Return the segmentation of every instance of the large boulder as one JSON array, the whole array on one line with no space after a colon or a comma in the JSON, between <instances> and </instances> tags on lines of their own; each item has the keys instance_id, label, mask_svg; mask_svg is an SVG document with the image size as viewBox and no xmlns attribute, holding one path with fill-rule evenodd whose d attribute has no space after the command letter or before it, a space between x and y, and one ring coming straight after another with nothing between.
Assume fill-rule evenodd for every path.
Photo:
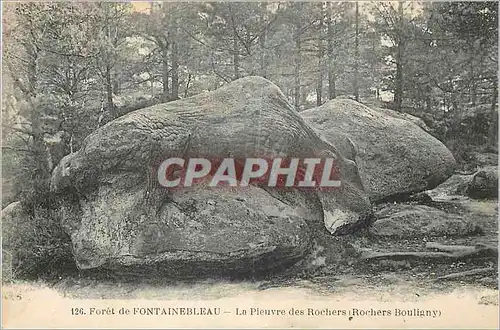
<instances>
[{"instance_id":1,"label":"large boulder","mask_svg":"<svg viewBox=\"0 0 500 330\"><path fill-rule=\"evenodd\" d=\"M498 197L498 166L487 166L477 172L469 183L467 187L467 195L472 198L478 199L489 198L494 198Z\"/></svg>"},{"instance_id":2,"label":"large boulder","mask_svg":"<svg viewBox=\"0 0 500 330\"><path fill-rule=\"evenodd\" d=\"M424 121L420 118L407 113L402 113L395 110L385 108L377 107L370 107L370 108L379 112L395 118L403 119L411 122L423 129L425 131L429 133L431 132L431 130Z\"/></svg>"},{"instance_id":3,"label":"large boulder","mask_svg":"<svg viewBox=\"0 0 500 330\"><path fill-rule=\"evenodd\" d=\"M371 109L353 100L342 99L330 101L321 106L301 112L302 118L317 130L318 134L328 141L335 141L335 144L346 157L352 157L357 163L362 180L373 203L391 199L434 188L453 174L455 166L455 160L450 151L438 140L423 130L413 122Z\"/></svg>"},{"instance_id":4,"label":"large boulder","mask_svg":"<svg viewBox=\"0 0 500 330\"><path fill-rule=\"evenodd\" d=\"M393 204L389 204L374 213L376 221L372 224L369 230L372 235L380 237L388 237L410 239L421 237L452 236L466 236L484 232L482 228L474 218L452 213L448 213L439 209L424 205Z\"/></svg>"},{"instance_id":5,"label":"large boulder","mask_svg":"<svg viewBox=\"0 0 500 330\"><path fill-rule=\"evenodd\" d=\"M51 181L51 190L65 197L61 204L65 229L71 236L75 258L80 269L107 268L132 271L155 270L166 275L195 275L225 272L241 274L279 269L298 260L307 253L311 245L311 228L318 224L335 234L347 233L367 223L370 218L371 207L354 162L344 157L333 144L322 140L296 113L276 86L263 78L247 76L215 91L134 111L112 121L87 137L79 151L64 157L54 170ZM281 190L257 186L242 189L202 188L167 190L156 182L157 165L169 157L245 158L250 157L325 157L334 158L340 172L341 188L301 192L296 189Z\"/></svg>"},{"instance_id":6,"label":"large boulder","mask_svg":"<svg viewBox=\"0 0 500 330\"><path fill-rule=\"evenodd\" d=\"M81 269L96 268L102 266L122 272L128 271L149 274L160 272L173 276L179 276L208 274L213 275L251 274L278 270L300 260L312 246L311 232L303 218L299 217L293 208L273 198L263 190L252 186L237 194L229 190L188 189L177 192L158 209L144 204L143 191L139 185L124 182L115 186L99 188L93 203L82 203L82 222L65 222L66 230L71 231L76 262ZM95 213L96 218L86 216Z\"/></svg>"}]
</instances>

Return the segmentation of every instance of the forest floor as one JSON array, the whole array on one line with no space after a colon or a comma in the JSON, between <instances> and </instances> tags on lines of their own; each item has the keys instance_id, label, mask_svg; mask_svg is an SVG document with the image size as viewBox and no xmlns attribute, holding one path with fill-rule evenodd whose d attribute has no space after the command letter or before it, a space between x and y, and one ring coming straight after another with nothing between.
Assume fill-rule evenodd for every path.
<instances>
[{"instance_id":1,"label":"forest floor","mask_svg":"<svg viewBox=\"0 0 500 330\"><path fill-rule=\"evenodd\" d=\"M450 213L473 218L480 225L484 232L476 235L457 237L441 237L405 239L384 238L372 236L365 233L340 239L364 253L387 253L389 257L372 259L354 258L340 264L325 265L312 271L298 275L294 273L265 279L233 281L227 280L181 280L148 278L144 279L119 280L112 278L71 275L48 281L38 282L54 289L65 296L84 298L97 298L118 299L139 297L143 289L153 291L160 297L161 287L180 288L192 287L188 295L199 289L206 292L203 296L210 296L211 291L217 297L217 289L211 287L220 282L222 292L229 294L232 290L223 286L228 285L234 288L264 290L277 287L296 287L314 290L322 293L371 288L387 288L398 285L419 287L430 292L445 291L463 287L473 287L498 290L498 200L474 200L461 196L449 196L440 200L436 198L429 204ZM427 246L431 242L447 246L465 246L469 247L482 246L492 247L493 251L457 257L445 255L436 257L432 254L437 251ZM448 274L463 273L456 278L445 278ZM399 258L397 253L410 253ZM477 270L477 274L470 274L466 272ZM386 207L378 204L375 208Z\"/></svg>"},{"instance_id":2,"label":"forest floor","mask_svg":"<svg viewBox=\"0 0 500 330\"><path fill-rule=\"evenodd\" d=\"M460 286L466 283L481 286L498 289L498 200L473 200L463 197L453 197L453 199L439 201L435 199L427 205L455 214L465 217L472 217L476 223L480 225L484 232L474 235L459 237L448 236L434 237L424 237L402 240L373 238L368 236L361 236L356 241L357 246L368 252L376 252L389 254L395 252L408 252L407 256L399 258L367 260L355 264L354 269L356 274L370 277L372 281L376 281L377 277L393 277L424 284L441 289L447 287ZM435 246L462 247L466 249L477 247L488 247L487 253L472 253L471 255L434 257L433 253L439 251L431 247ZM455 278L447 277L451 274L462 274ZM477 271L477 274L469 274L470 271Z\"/></svg>"}]
</instances>

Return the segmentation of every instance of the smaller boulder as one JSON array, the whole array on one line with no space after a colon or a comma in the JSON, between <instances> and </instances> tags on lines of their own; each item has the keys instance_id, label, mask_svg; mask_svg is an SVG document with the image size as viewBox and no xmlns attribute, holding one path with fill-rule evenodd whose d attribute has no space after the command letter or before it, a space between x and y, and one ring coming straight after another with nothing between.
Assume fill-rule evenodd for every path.
<instances>
[{"instance_id":1,"label":"smaller boulder","mask_svg":"<svg viewBox=\"0 0 500 330\"><path fill-rule=\"evenodd\" d=\"M27 222L26 220L27 216L23 210L21 202L18 201L8 204L2 211L1 223L2 227L2 245L3 249L9 248L12 244L13 235L15 235L16 226L18 227L23 224Z\"/></svg>"},{"instance_id":2,"label":"smaller boulder","mask_svg":"<svg viewBox=\"0 0 500 330\"><path fill-rule=\"evenodd\" d=\"M377 236L384 237L411 238L427 236L431 237L440 236L464 236L483 232L482 228L473 219L456 214L449 213L432 207L421 205L393 204L389 204L374 214L377 219L370 228L370 234Z\"/></svg>"},{"instance_id":3,"label":"smaller boulder","mask_svg":"<svg viewBox=\"0 0 500 330\"><path fill-rule=\"evenodd\" d=\"M27 217L23 211L21 203L19 201L8 204L2 211L1 223L2 229L2 277L3 281L9 281L15 277L13 266L15 254L12 247L15 234L16 224L23 224L27 221L22 220Z\"/></svg>"},{"instance_id":4,"label":"smaller boulder","mask_svg":"<svg viewBox=\"0 0 500 330\"><path fill-rule=\"evenodd\" d=\"M447 180L435 188L426 192L432 199L437 200L448 200L451 198L449 197L465 196L469 182L473 179L473 174L454 174Z\"/></svg>"},{"instance_id":5,"label":"smaller boulder","mask_svg":"<svg viewBox=\"0 0 500 330\"><path fill-rule=\"evenodd\" d=\"M498 168L495 166L489 166L482 169L476 173L468 185L467 190L467 194L470 198L479 199L490 198L494 198L498 197Z\"/></svg>"}]
</instances>

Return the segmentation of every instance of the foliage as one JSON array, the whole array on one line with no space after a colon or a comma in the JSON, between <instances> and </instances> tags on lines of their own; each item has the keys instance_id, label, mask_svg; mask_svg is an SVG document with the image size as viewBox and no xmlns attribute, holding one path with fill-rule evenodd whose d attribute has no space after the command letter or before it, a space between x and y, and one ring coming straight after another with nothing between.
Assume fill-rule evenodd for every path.
<instances>
[{"instance_id":1,"label":"foliage","mask_svg":"<svg viewBox=\"0 0 500 330\"><path fill-rule=\"evenodd\" d=\"M2 226L3 233L2 250L4 254L9 256L10 261L11 277L15 279L24 278L53 278L62 274L62 272L75 271L76 269L71 253L71 243L69 238L63 231L59 224L59 220L56 213L50 210L39 207L31 210L26 216L17 217L14 223L9 223L3 222Z\"/></svg>"}]
</instances>

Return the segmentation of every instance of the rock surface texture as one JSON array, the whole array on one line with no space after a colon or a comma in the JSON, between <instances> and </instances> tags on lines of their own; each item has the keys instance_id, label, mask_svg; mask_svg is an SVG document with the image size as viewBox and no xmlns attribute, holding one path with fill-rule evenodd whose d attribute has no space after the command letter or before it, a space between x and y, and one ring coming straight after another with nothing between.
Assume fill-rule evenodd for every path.
<instances>
[{"instance_id":1,"label":"rock surface texture","mask_svg":"<svg viewBox=\"0 0 500 330\"><path fill-rule=\"evenodd\" d=\"M23 210L21 202L17 201L9 204L2 210L1 218L2 238L2 276L4 280L8 280L12 278L13 274L13 260L12 241L15 237L15 226L23 226L26 222L27 216Z\"/></svg>"},{"instance_id":2,"label":"rock surface texture","mask_svg":"<svg viewBox=\"0 0 500 330\"><path fill-rule=\"evenodd\" d=\"M498 197L498 166L487 166L477 172L469 183L467 187L467 195L472 198L480 199L485 198L493 198Z\"/></svg>"},{"instance_id":3,"label":"rock surface texture","mask_svg":"<svg viewBox=\"0 0 500 330\"><path fill-rule=\"evenodd\" d=\"M449 200L451 195L454 199L460 197L466 198L465 196L467 191L468 183L472 180L473 174L454 174L444 182L435 188L426 192L432 199L437 200Z\"/></svg>"},{"instance_id":4,"label":"rock surface texture","mask_svg":"<svg viewBox=\"0 0 500 330\"><path fill-rule=\"evenodd\" d=\"M441 142L426 132L413 122L371 109L353 100L343 99L330 101L319 107L300 112L301 117L308 123L327 141L334 142L343 154L355 160L358 166L360 175L372 202L378 202L434 188L444 181L453 174L455 163L453 155ZM354 151L349 139L355 144Z\"/></svg>"},{"instance_id":5,"label":"rock surface texture","mask_svg":"<svg viewBox=\"0 0 500 330\"><path fill-rule=\"evenodd\" d=\"M445 236L463 236L481 233L482 229L474 219L451 213L428 206L424 205L412 205L398 204L392 205L388 205L375 213L376 220L370 228L370 233L375 236L404 238L409 239L422 237Z\"/></svg>"},{"instance_id":6,"label":"rock surface texture","mask_svg":"<svg viewBox=\"0 0 500 330\"><path fill-rule=\"evenodd\" d=\"M246 77L211 92L180 100L137 110L114 120L87 137L79 151L63 158L52 174L51 190L65 197L61 205L65 229L71 237L75 259L81 269L107 268L119 271L146 272L157 271L164 275L197 276L219 273L244 274L274 271L296 262L309 252L312 245L313 227L318 225L334 234L342 234L366 223L370 217L371 207L354 162L344 157L334 145L336 141L324 142L291 107L277 86L262 78ZM333 157L340 170L341 188L303 193L293 189L280 191L258 186L245 188L212 188L199 186L169 191L158 185L156 169L159 163L170 157L190 158L195 157L280 157Z\"/></svg>"}]
</instances>

